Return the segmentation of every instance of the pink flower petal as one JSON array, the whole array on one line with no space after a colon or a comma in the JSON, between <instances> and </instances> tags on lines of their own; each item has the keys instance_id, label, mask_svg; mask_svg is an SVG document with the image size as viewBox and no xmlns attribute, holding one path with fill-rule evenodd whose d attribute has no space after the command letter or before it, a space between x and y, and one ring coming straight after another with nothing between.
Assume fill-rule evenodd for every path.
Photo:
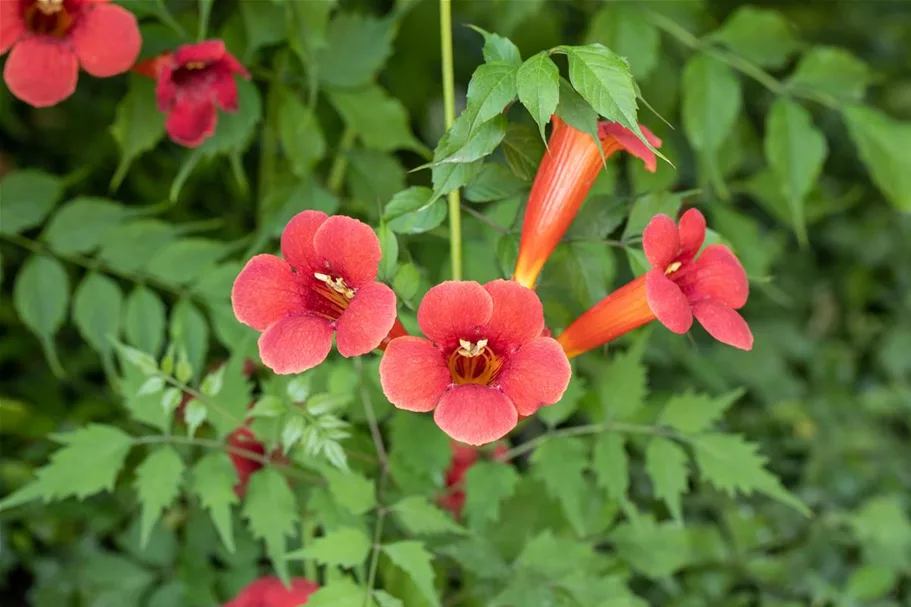
<instances>
[{"instance_id":1,"label":"pink flower petal","mask_svg":"<svg viewBox=\"0 0 911 607\"><path fill-rule=\"evenodd\" d=\"M613 137L624 149L628 153L644 161L646 170L655 173L657 166L657 161L655 153L631 131L617 123L607 121L599 123L599 136L603 138L607 136ZM639 125L647 141L656 149L662 145L662 141L644 126Z\"/></svg>"},{"instance_id":2,"label":"pink flower petal","mask_svg":"<svg viewBox=\"0 0 911 607\"><path fill-rule=\"evenodd\" d=\"M237 84L233 75L226 67L217 66L213 67L217 75L211 83L211 87L215 95L215 99L218 106L222 109L229 112L235 112L238 108L238 101Z\"/></svg>"},{"instance_id":3,"label":"pink flower petal","mask_svg":"<svg viewBox=\"0 0 911 607\"><path fill-rule=\"evenodd\" d=\"M490 295L479 283L471 281L446 281L431 288L423 298L418 311L418 323L424 335L444 351L458 344L459 339L477 341L480 331L489 321L493 313L493 301Z\"/></svg>"},{"instance_id":4,"label":"pink flower petal","mask_svg":"<svg viewBox=\"0 0 911 607\"><path fill-rule=\"evenodd\" d=\"M239 321L259 331L263 331L287 315L305 312L304 304L305 300L295 276L286 262L276 256L261 254L250 259L238 275L233 285L231 299L235 315Z\"/></svg>"},{"instance_id":5,"label":"pink flower petal","mask_svg":"<svg viewBox=\"0 0 911 607\"><path fill-rule=\"evenodd\" d=\"M493 302L493 312L487 324L487 336L502 350L512 350L539 336L544 327L544 317L542 303L534 291L510 280L495 280L484 285L484 289L490 294Z\"/></svg>"},{"instance_id":6,"label":"pink flower petal","mask_svg":"<svg viewBox=\"0 0 911 607\"><path fill-rule=\"evenodd\" d=\"M356 288L374 281L377 275L379 262L382 256L379 240L370 226L348 216L336 215L328 218L317 230L314 236L313 245L318 260L326 273L343 278L350 288Z\"/></svg>"},{"instance_id":7,"label":"pink flower petal","mask_svg":"<svg viewBox=\"0 0 911 607\"><path fill-rule=\"evenodd\" d=\"M339 352L346 357L358 356L366 354L378 347L393 326L397 315L395 295L391 288L382 283L374 282L358 289L355 296L350 302L348 307L342 314L337 322L336 345Z\"/></svg>"},{"instance_id":8,"label":"pink flower petal","mask_svg":"<svg viewBox=\"0 0 911 607\"><path fill-rule=\"evenodd\" d=\"M566 355L555 339L542 337L524 345L507 359L495 382L512 402L520 415L525 416L533 414L540 406L553 404L559 401L568 386L572 374L570 365Z\"/></svg>"},{"instance_id":9,"label":"pink flower petal","mask_svg":"<svg viewBox=\"0 0 911 607\"><path fill-rule=\"evenodd\" d=\"M721 342L743 350L751 350L753 343L753 337L748 325L740 314L721 301L708 299L694 303L692 307L692 311L696 318L711 336Z\"/></svg>"},{"instance_id":10,"label":"pink flower petal","mask_svg":"<svg viewBox=\"0 0 911 607\"><path fill-rule=\"evenodd\" d=\"M645 286L648 305L655 317L668 329L679 334L685 333L692 326L692 315L688 299L677 285L665 275L661 269L653 269L646 274Z\"/></svg>"},{"instance_id":11,"label":"pink flower petal","mask_svg":"<svg viewBox=\"0 0 911 607\"><path fill-rule=\"evenodd\" d=\"M434 421L449 437L471 445L481 445L492 442L504 436L516 426L518 419L516 408L505 394L497 389L474 384L457 385L446 392L440 400L434 415Z\"/></svg>"},{"instance_id":12,"label":"pink flower petal","mask_svg":"<svg viewBox=\"0 0 911 607\"><path fill-rule=\"evenodd\" d=\"M225 46L223 40L207 40L198 43L181 46L174 53L174 61L178 66L182 66L188 63L210 63L221 60L225 56L226 52Z\"/></svg>"},{"instance_id":13,"label":"pink flower petal","mask_svg":"<svg viewBox=\"0 0 911 607\"><path fill-rule=\"evenodd\" d=\"M0 56L8 50L22 37L26 30L24 21L22 16L20 3L15 1L11 2L7 0L0 0Z\"/></svg>"},{"instance_id":14,"label":"pink flower petal","mask_svg":"<svg viewBox=\"0 0 911 607\"><path fill-rule=\"evenodd\" d=\"M317 366L325 360L331 348L333 330L330 322L320 317L309 315L296 315L286 317L270 327L261 335L258 342L260 357L263 363L277 374L296 374Z\"/></svg>"},{"instance_id":15,"label":"pink flower petal","mask_svg":"<svg viewBox=\"0 0 911 607\"><path fill-rule=\"evenodd\" d=\"M46 107L54 105L69 97L75 90L78 77L78 62L76 57L66 45L46 36L27 36L19 41L12 49L6 61L4 72L4 79L11 93L21 100L35 107Z\"/></svg>"},{"instance_id":16,"label":"pink flower petal","mask_svg":"<svg viewBox=\"0 0 911 607\"><path fill-rule=\"evenodd\" d=\"M196 147L215 132L217 117L214 101L210 98L206 99L194 99L187 96L178 96L171 111L166 120L165 127L168 134L173 141L187 147Z\"/></svg>"},{"instance_id":17,"label":"pink flower petal","mask_svg":"<svg viewBox=\"0 0 911 607\"><path fill-rule=\"evenodd\" d=\"M315 593L320 588L317 584L304 578L291 578L290 587L286 587L278 577L269 576L258 579L243 588L237 596L222 607L299 607L306 604L311 594Z\"/></svg>"},{"instance_id":18,"label":"pink flower petal","mask_svg":"<svg viewBox=\"0 0 911 607\"><path fill-rule=\"evenodd\" d=\"M244 496L250 476L257 471L263 468L263 463L236 452L229 451L228 455L237 474L238 481L234 488L235 493L240 497ZM262 455L265 453L265 447L260 443L246 426L241 426L228 436L227 445Z\"/></svg>"},{"instance_id":19,"label":"pink flower petal","mask_svg":"<svg viewBox=\"0 0 911 607\"><path fill-rule=\"evenodd\" d=\"M682 215L679 221L680 254L677 259L684 263L691 261L698 252L704 242L706 231L706 221L704 215L697 209L691 208Z\"/></svg>"},{"instance_id":20,"label":"pink flower petal","mask_svg":"<svg viewBox=\"0 0 911 607\"><path fill-rule=\"evenodd\" d=\"M293 216L284 229L281 236L281 250L283 258L299 273L312 273L313 268L317 266L317 256L313 246L314 235L319 227L327 220L328 216L323 212L311 210L307 210Z\"/></svg>"},{"instance_id":21,"label":"pink flower petal","mask_svg":"<svg viewBox=\"0 0 911 607\"><path fill-rule=\"evenodd\" d=\"M452 378L442 353L429 341L421 337L406 336L393 339L387 347L379 366L380 381L384 393L388 400L398 408L410 411L425 412L433 409L452 382Z\"/></svg>"},{"instance_id":22,"label":"pink flower petal","mask_svg":"<svg viewBox=\"0 0 911 607\"><path fill-rule=\"evenodd\" d=\"M679 277L673 279L691 302L707 299L714 299L723 302L733 309L739 309L746 303L749 292L749 284L745 271L737 258L725 245L709 245L695 261L684 268Z\"/></svg>"},{"instance_id":23,"label":"pink flower petal","mask_svg":"<svg viewBox=\"0 0 911 607\"><path fill-rule=\"evenodd\" d=\"M643 246L646 257L653 268L663 271L676 259L680 249L680 243L677 225L667 214L657 214L648 223L643 233Z\"/></svg>"},{"instance_id":24,"label":"pink flower petal","mask_svg":"<svg viewBox=\"0 0 911 607\"><path fill-rule=\"evenodd\" d=\"M136 18L131 12L122 7L109 4L98 4L85 9L71 31L70 38L74 51L83 69L90 74L99 77L108 77L125 72L132 66L139 54L142 42Z\"/></svg>"}]
</instances>

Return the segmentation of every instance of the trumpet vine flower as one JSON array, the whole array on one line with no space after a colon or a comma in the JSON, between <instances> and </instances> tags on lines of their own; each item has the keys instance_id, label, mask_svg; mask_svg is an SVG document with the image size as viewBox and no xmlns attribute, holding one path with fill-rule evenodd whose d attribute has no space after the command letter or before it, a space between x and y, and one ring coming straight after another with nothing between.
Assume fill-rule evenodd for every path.
<instances>
[{"instance_id":1,"label":"trumpet vine flower","mask_svg":"<svg viewBox=\"0 0 911 607\"><path fill-rule=\"evenodd\" d=\"M310 596L319 589L318 584L301 577L291 578L287 587L279 578L272 576L260 578L247 585L236 597L222 607L300 607L307 604Z\"/></svg>"}]
</instances>

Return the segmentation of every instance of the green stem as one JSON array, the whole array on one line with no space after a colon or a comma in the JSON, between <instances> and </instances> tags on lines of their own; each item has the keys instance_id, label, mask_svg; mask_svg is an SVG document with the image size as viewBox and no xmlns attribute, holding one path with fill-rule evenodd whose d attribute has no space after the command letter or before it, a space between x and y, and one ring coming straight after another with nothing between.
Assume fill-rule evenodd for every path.
<instances>
[{"instance_id":1,"label":"green stem","mask_svg":"<svg viewBox=\"0 0 911 607\"><path fill-rule=\"evenodd\" d=\"M452 127L455 117L454 76L452 35L451 0L439 0L443 89L445 125L447 131ZM460 195L458 189L448 194L450 245L452 276L452 280L462 280L462 251L460 205Z\"/></svg>"},{"instance_id":2,"label":"green stem","mask_svg":"<svg viewBox=\"0 0 911 607\"><path fill-rule=\"evenodd\" d=\"M618 432L630 434L641 434L667 437L682 440L688 440L687 436L673 430L662 427L619 422L605 422L605 423L576 426L563 429L541 435L508 451L501 457L496 459L503 461L507 461L533 450L553 439L560 437L567 437L594 434L600 434L606 432Z\"/></svg>"},{"instance_id":3,"label":"green stem","mask_svg":"<svg viewBox=\"0 0 911 607\"><path fill-rule=\"evenodd\" d=\"M328 190L333 194L338 195L341 191L344 181L348 165L348 153L352 147L357 137L357 133L349 126L344 131L337 151L333 161L327 183Z\"/></svg>"}]
</instances>

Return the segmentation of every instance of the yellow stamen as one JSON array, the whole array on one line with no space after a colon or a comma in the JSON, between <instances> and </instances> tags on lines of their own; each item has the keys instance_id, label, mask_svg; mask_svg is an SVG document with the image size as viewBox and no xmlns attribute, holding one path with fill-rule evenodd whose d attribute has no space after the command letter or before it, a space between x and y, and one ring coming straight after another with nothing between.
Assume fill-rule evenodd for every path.
<instances>
[{"instance_id":1,"label":"yellow stamen","mask_svg":"<svg viewBox=\"0 0 911 607\"><path fill-rule=\"evenodd\" d=\"M36 0L36 6L44 15L51 15L56 13L63 9L63 4L64 0Z\"/></svg>"},{"instance_id":2,"label":"yellow stamen","mask_svg":"<svg viewBox=\"0 0 911 607\"><path fill-rule=\"evenodd\" d=\"M497 375L503 363L502 359L495 355L487 346L488 340L482 339L475 343L460 338L459 343L461 347L453 352L449 358L448 364L454 383L459 384L469 384L490 385Z\"/></svg>"},{"instance_id":3,"label":"yellow stamen","mask_svg":"<svg viewBox=\"0 0 911 607\"><path fill-rule=\"evenodd\" d=\"M206 67L206 63L201 61L192 61L187 63L183 66L189 70L200 70Z\"/></svg>"},{"instance_id":4,"label":"yellow stamen","mask_svg":"<svg viewBox=\"0 0 911 607\"><path fill-rule=\"evenodd\" d=\"M316 272L318 273L314 273L315 278L325 283L334 291L343 295L349 300L353 299L355 295L355 291L349 287L341 277L336 277L334 278L328 275Z\"/></svg>"},{"instance_id":5,"label":"yellow stamen","mask_svg":"<svg viewBox=\"0 0 911 607\"><path fill-rule=\"evenodd\" d=\"M479 340L475 345L466 340L460 339L459 341L461 348L456 352L460 355L469 358L473 358L481 355L486 347L488 340L486 339Z\"/></svg>"},{"instance_id":6,"label":"yellow stamen","mask_svg":"<svg viewBox=\"0 0 911 607\"><path fill-rule=\"evenodd\" d=\"M668 266L665 272L666 275L669 275L678 270L682 265L683 264L679 261L675 261Z\"/></svg>"}]
</instances>

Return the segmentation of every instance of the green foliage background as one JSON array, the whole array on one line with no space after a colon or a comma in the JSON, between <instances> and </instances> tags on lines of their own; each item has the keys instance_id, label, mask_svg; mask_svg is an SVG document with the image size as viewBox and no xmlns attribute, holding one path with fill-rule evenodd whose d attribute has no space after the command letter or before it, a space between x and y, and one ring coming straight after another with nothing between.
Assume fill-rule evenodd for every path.
<instances>
[{"instance_id":1,"label":"green foliage background","mask_svg":"<svg viewBox=\"0 0 911 607\"><path fill-rule=\"evenodd\" d=\"M267 0L122 1L141 18L145 58L206 32L222 38L254 76L240 85L240 112L220 115L217 134L195 151L165 141L150 82L137 76L81 81L77 94L56 108L34 111L0 89L1 163L18 167L0 180L2 371L0 560L2 604L178 607L220 605L250 580L272 571L318 579L324 587L310 605L712 605L907 605L911 599L911 219L911 5L905 2L742 3L499 0L454 2L455 73L462 125L444 138L438 5L430 0L388 2ZM511 463L485 462L470 469L463 520L457 522L435 506L451 456L448 439L425 417L393 410L378 387L376 355L352 362L337 357L301 377L243 376L243 360L255 352L255 334L235 322L228 298L233 278L253 252L272 251L285 220L306 207L358 216L376 227L385 251L380 277L396 289L407 326L425 290L450 275L444 192L463 185L465 277L480 282L510 274L524 201L544 146L535 121L548 116L554 79L541 50L598 42L626 58L645 99L674 129L640 104L639 119L664 139L664 162L653 176L628 158L612 158L569 234L545 269L540 288L550 327L559 328L643 267L637 239L650 215L694 204L706 213L715 238L733 246L751 278L752 296L744 311L757 339L752 353L735 352L696 333L682 339L657 326L575 361L573 383L562 403L544 409L511 436ZM255 475L240 501L223 441L253 403L256 435L289 455ZM551 56L569 82L559 83L559 113L585 123L594 118L569 49ZM180 423L172 412L187 389L196 392ZM516 77L516 91L495 84Z\"/></svg>"}]
</instances>

